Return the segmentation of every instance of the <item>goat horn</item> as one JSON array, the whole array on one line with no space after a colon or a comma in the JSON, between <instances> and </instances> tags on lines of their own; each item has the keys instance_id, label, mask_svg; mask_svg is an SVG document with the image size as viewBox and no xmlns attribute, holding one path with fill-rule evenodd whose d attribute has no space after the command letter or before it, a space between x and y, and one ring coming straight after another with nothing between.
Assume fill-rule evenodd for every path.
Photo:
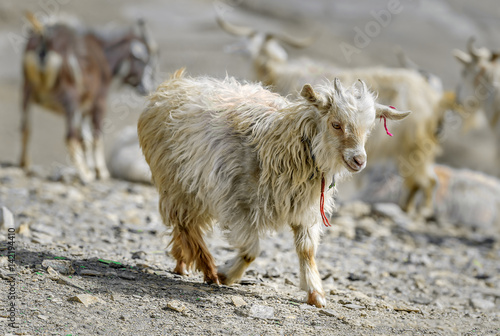
<instances>
[{"instance_id":1,"label":"goat horn","mask_svg":"<svg viewBox=\"0 0 500 336\"><path fill-rule=\"evenodd\" d=\"M141 34L145 41L150 51L155 52L156 52L158 48L156 43L152 36L151 32L150 31L146 25L145 20L141 18L141 19L138 20L138 26L139 24Z\"/></svg>"},{"instance_id":2,"label":"goat horn","mask_svg":"<svg viewBox=\"0 0 500 336\"><path fill-rule=\"evenodd\" d=\"M36 33L42 34L43 32L43 26L41 22L37 19L33 13L29 11L25 11L25 16L32 25Z\"/></svg>"},{"instance_id":3,"label":"goat horn","mask_svg":"<svg viewBox=\"0 0 500 336\"><path fill-rule=\"evenodd\" d=\"M367 88L366 84L363 80L359 79L358 80L360 84L361 82L361 85L360 94L363 95L367 93Z\"/></svg>"},{"instance_id":4,"label":"goat horn","mask_svg":"<svg viewBox=\"0 0 500 336\"><path fill-rule=\"evenodd\" d=\"M340 93L342 94L344 93L344 89L343 86L340 81L339 78L335 78L334 81L334 89Z\"/></svg>"},{"instance_id":5,"label":"goat horn","mask_svg":"<svg viewBox=\"0 0 500 336\"><path fill-rule=\"evenodd\" d=\"M275 38L284 43L295 48L297 48L301 49L309 46L316 41L317 37L318 37L316 33L311 36L303 39L296 39L286 35L278 35L274 36Z\"/></svg>"},{"instance_id":6,"label":"goat horn","mask_svg":"<svg viewBox=\"0 0 500 336\"><path fill-rule=\"evenodd\" d=\"M242 36L247 37L251 35L256 33L256 30L250 27L238 26L235 25L228 22L224 20L218 15L217 14L216 20L220 27L227 32L233 35L238 36Z\"/></svg>"},{"instance_id":7,"label":"goat horn","mask_svg":"<svg viewBox=\"0 0 500 336\"><path fill-rule=\"evenodd\" d=\"M467 48L469 53L472 57L477 58L480 56L479 50L478 49L474 47L475 37L471 36L473 37L470 37L467 43Z\"/></svg>"}]
</instances>

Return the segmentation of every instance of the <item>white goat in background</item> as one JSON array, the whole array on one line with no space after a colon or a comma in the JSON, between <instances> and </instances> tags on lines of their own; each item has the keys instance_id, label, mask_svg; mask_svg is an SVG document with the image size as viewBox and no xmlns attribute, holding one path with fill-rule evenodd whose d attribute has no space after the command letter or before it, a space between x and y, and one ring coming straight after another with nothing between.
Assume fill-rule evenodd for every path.
<instances>
[{"instance_id":1,"label":"white goat in background","mask_svg":"<svg viewBox=\"0 0 500 336\"><path fill-rule=\"evenodd\" d=\"M260 254L259 238L269 231L282 229L288 224L292 229L300 265L301 287L308 292L307 302L318 307L326 306L325 296L314 257L319 243L322 222L329 226L324 210L333 207L333 198L324 196L332 193L334 188L325 190L325 180L361 171L366 163L365 142L377 118L402 119L409 114L375 103L375 98L362 81L345 90L337 78L334 83L314 88L305 84L297 100L292 102L263 88L260 84L241 84L231 78L220 80L208 78L185 78L181 69L171 79L166 81L149 97L150 101L138 120L138 132L141 148L151 169L153 181L160 195L159 208L164 224L173 228L172 255L177 261L175 272L183 275L193 266L202 271L206 282L230 284L239 280L248 266ZM203 235L212 228L216 219L226 232L229 242L239 250L238 256L217 272L214 260L203 239Z\"/></svg>"},{"instance_id":2,"label":"white goat in background","mask_svg":"<svg viewBox=\"0 0 500 336\"><path fill-rule=\"evenodd\" d=\"M373 139L367 146L368 155L375 160L394 159L399 168L399 173L404 179L409 192L404 204L405 210L411 213L415 211L417 191L424 191L424 204L419 213L429 217L433 212L433 192L437 182L433 167L436 157L440 150L437 137L447 105L442 102L442 92L435 90L419 72L407 69L394 69L381 67L348 69L303 58L289 61L287 55L280 42L297 47L302 47L310 43L310 39L295 41L288 37L258 32L253 28L237 26L217 17L220 26L230 34L246 37L248 50L252 58L257 79L277 92L284 95L296 93L305 83L319 83L326 78L330 80L337 77L346 84L352 84L359 78L366 82L371 89L378 93L378 99L381 103L412 111L412 115L399 125L394 139L388 139L381 128L372 134Z\"/></svg>"},{"instance_id":3,"label":"white goat in background","mask_svg":"<svg viewBox=\"0 0 500 336\"><path fill-rule=\"evenodd\" d=\"M497 149L497 156L498 164L500 164L500 64L499 59L500 54L489 50L485 48L478 49L473 46L474 39L470 39L468 43L468 52L464 52L460 50L454 50L454 57L463 65L462 80L456 91L457 102L465 111L465 113L475 113L481 110L485 115L490 127L494 133ZM500 169L497 173L500 177Z\"/></svg>"}]
</instances>

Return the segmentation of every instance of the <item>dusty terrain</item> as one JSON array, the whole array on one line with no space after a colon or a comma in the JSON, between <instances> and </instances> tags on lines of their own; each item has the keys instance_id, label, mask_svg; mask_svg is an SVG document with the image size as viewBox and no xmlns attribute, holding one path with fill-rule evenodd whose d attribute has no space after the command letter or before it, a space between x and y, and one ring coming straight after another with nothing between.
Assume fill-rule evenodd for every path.
<instances>
[{"instance_id":1,"label":"dusty terrain","mask_svg":"<svg viewBox=\"0 0 500 336\"><path fill-rule=\"evenodd\" d=\"M114 181L82 187L72 181L71 175L46 174L40 169L29 179L17 168L3 165L0 171L0 202L16 214L14 220L19 232L15 234L16 267L13 273L7 269L8 235L3 233L0 292L6 295L11 275L15 284L17 330L9 329L6 305L1 308L0 332L24 335L309 335L316 333L327 335L418 335L425 334L448 335L500 335L500 256L497 232L438 223L413 221L404 216L396 205L349 202L340 207L332 219L334 226L326 229L316 258L327 294L328 306L320 309L303 304L304 294L298 287L298 264L290 232L276 233L263 240L261 254L248 270L241 285L215 287L203 284L201 274L185 277L173 274L174 260L164 253L169 238L158 217L156 191L150 186ZM209 238L210 248L219 264L232 257L233 252L216 230ZM72 300L83 294L91 297L81 297L86 304Z\"/></svg>"},{"instance_id":2,"label":"dusty terrain","mask_svg":"<svg viewBox=\"0 0 500 336\"><path fill-rule=\"evenodd\" d=\"M263 240L261 256L250 267L240 285L215 287L203 284L200 274L184 277L173 274L174 260L165 252L170 236L159 220L156 191L150 186L114 180L83 186L76 181L66 158L63 120L38 108L34 112L34 131L31 149L34 166L29 176L16 167L20 148L19 120L20 54L26 27L20 13L27 8L40 14L64 12L79 16L83 22L108 29L123 27L139 17L146 19L161 48L161 77L183 66L193 75L203 74L220 77L228 74L244 79L252 79L250 63L245 57L224 53L224 47L237 40L221 31L215 22L215 7L222 8L228 20L305 37L319 25L321 34L317 41L307 50L290 50L291 57L304 55L348 66L384 65L397 66L394 48L400 45L413 60L442 78L446 89L452 90L458 82L460 68L450 55L453 48L465 48L465 42L472 35L478 36L478 44L499 47L500 11L496 1L401 1L403 9L349 64L339 48L339 42L353 43L356 28L374 20L371 11L385 9L390 1L255 1L251 2L233 1L85 1L55 0L51 2L5 0L0 5L0 204L3 214L13 213L13 222L0 226L0 335L309 335L317 333L324 335L500 335L500 227L496 226L463 225L440 220L423 221L409 218L393 204L370 205L346 199L344 190L355 190L356 183L340 184L338 211L332 214L333 227L326 229L316 257L327 293L328 306L322 310L303 304L304 294L298 287L298 264L289 232L276 233ZM494 144L487 128L483 126L467 134L461 133L455 119L447 129L440 163L498 174L492 155ZM115 88L108 102L108 127L105 136L108 150L124 126L135 124L144 102L143 98L128 90ZM216 230L209 239L210 248L220 265L235 253ZM10 271L8 225L14 225L15 267ZM8 327L11 303L15 305L17 330ZM7 298L11 288L15 288L15 299Z\"/></svg>"}]
</instances>

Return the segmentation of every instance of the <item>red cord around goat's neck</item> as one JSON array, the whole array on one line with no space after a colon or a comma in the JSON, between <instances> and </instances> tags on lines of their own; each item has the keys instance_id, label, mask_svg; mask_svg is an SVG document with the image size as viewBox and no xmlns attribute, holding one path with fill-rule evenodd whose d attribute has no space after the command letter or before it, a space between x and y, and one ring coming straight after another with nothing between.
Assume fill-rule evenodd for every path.
<instances>
[{"instance_id":1,"label":"red cord around goat's neck","mask_svg":"<svg viewBox=\"0 0 500 336\"><path fill-rule=\"evenodd\" d=\"M322 220L325 226L330 227L331 225L329 222L327 217L324 212L324 199L325 181L324 176L322 176L321 183L321 190L320 205L320 209Z\"/></svg>"}]
</instances>

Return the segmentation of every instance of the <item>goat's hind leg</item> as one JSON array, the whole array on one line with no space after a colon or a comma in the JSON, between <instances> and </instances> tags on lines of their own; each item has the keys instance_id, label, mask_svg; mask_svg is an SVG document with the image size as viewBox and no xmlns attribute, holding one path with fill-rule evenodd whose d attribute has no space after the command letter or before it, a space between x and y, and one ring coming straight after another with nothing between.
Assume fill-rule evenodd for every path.
<instances>
[{"instance_id":1,"label":"goat's hind leg","mask_svg":"<svg viewBox=\"0 0 500 336\"><path fill-rule=\"evenodd\" d=\"M320 228L318 224L312 226L308 225L292 225L297 255L298 255L300 267L300 280L301 288L307 292L307 303L319 307L324 307L326 304L325 295L315 260L315 255L320 239Z\"/></svg>"},{"instance_id":2,"label":"goat's hind leg","mask_svg":"<svg viewBox=\"0 0 500 336\"><path fill-rule=\"evenodd\" d=\"M174 229L172 241L172 256L176 259L177 263L176 267L174 271L180 274L186 274L188 269L193 265L204 274L204 281L210 284L213 283L220 284L218 277L214 259L203 239L203 233L199 226L195 224L193 225L188 225L176 226Z\"/></svg>"},{"instance_id":3,"label":"goat's hind leg","mask_svg":"<svg viewBox=\"0 0 500 336\"><path fill-rule=\"evenodd\" d=\"M165 225L173 228L171 244L172 244L171 254L176 259L177 263L174 272L185 276L193 265L204 274L204 280L208 283L220 283L218 278L214 259L203 239L204 230L209 229L209 218L205 218L202 213L196 216L196 207L192 206L190 210L186 210L184 206L177 206L166 196L160 197L159 208L163 221Z\"/></svg>"}]
</instances>

